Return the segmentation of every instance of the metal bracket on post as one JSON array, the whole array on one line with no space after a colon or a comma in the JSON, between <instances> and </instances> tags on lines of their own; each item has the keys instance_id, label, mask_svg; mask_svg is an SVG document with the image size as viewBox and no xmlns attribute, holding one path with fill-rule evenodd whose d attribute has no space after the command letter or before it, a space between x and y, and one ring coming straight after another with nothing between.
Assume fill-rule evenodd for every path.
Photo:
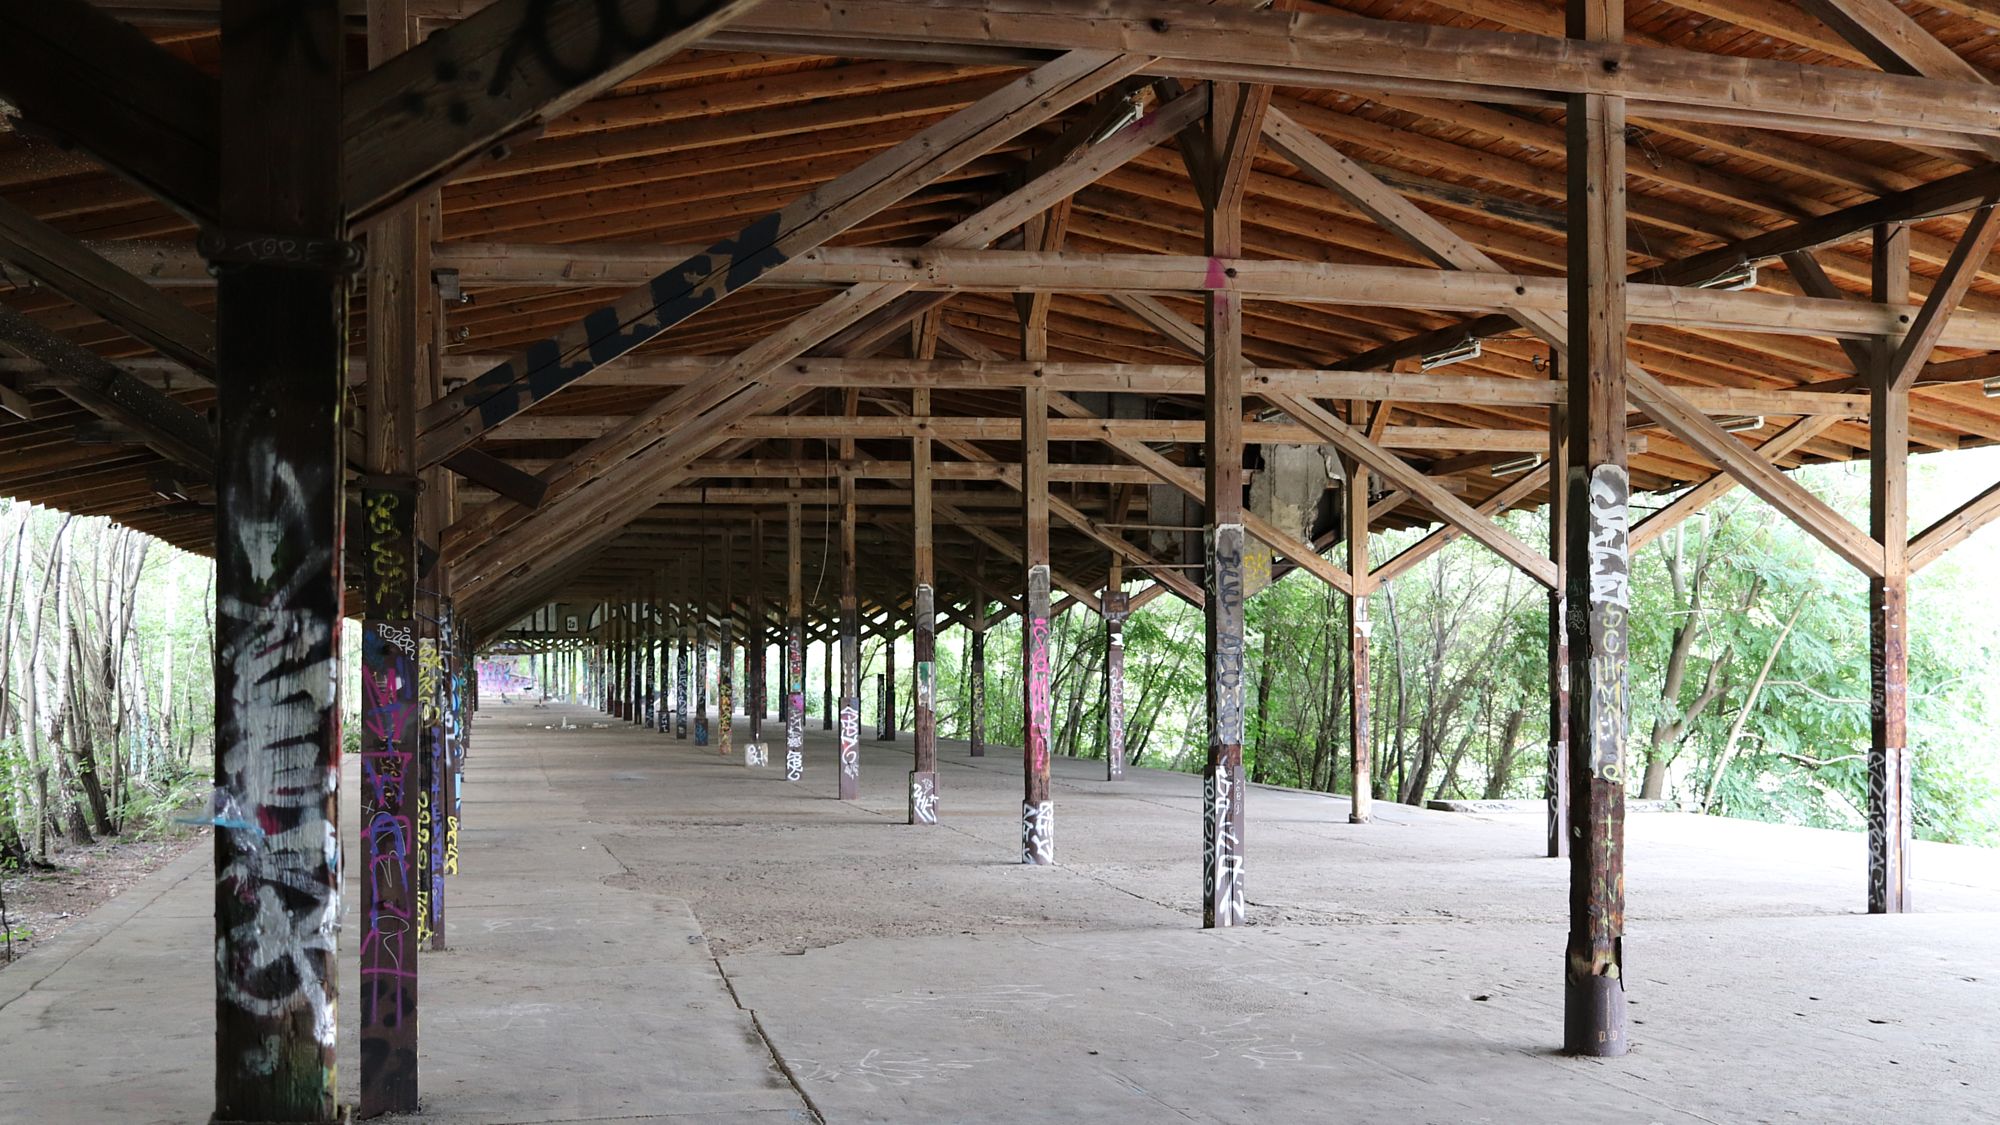
<instances>
[{"instance_id":1,"label":"metal bracket on post","mask_svg":"<svg viewBox=\"0 0 2000 1125\"><path fill-rule=\"evenodd\" d=\"M357 272L366 264L362 244L349 240L248 232L204 230L197 237L197 252L210 263L211 275L233 266L254 265L348 275Z\"/></svg>"}]
</instances>

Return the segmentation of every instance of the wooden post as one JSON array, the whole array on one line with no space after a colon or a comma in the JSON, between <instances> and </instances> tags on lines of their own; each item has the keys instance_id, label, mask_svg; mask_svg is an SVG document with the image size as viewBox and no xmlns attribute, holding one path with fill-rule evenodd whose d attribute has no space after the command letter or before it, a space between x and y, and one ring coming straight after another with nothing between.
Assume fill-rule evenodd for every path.
<instances>
[{"instance_id":1,"label":"wooden post","mask_svg":"<svg viewBox=\"0 0 2000 1125\"><path fill-rule=\"evenodd\" d=\"M763 726L767 711L768 693L765 656L767 631L763 587L763 572L766 549L763 518L758 514L752 519L750 588L745 645L745 681L749 743L756 747L760 758L764 752Z\"/></svg>"},{"instance_id":2,"label":"wooden post","mask_svg":"<svg viewBox=\"0 0 2000 1125\"><path fill-rule=\"evenodd\" d=\"M914 664L914 757L910 783L909 824L936 825L939 797L936 766L935 677L935 573L931 473L931 445L928 436L921 433L912 440L911 477L914 543L913 568L915 581ZM912 414L917 417L930 417L931 401L929 388L912 390Z\"/></svg>"},{"instance_id":3,"label":"wooden post","mask_svg":"<svg viewBox=\"0 0 2000 1125\"><path fill-rule=\"evenodd\" d=\"M896 706L896 682L895 659L896 643L893 618L887 625L888 630L883 639L884 667L878 704L878 726L877 737L879 741L893 741L896 736L895 710Z\"/></svg>"},{"instance_id":4,"label":"wooden post","mask_svg":"<svg viewBox=\"0 0 2000 1125\"><path fill-rule=\"evenodd\" d=\"M709 612L707 579L708 575L708 544L705 528L697 553L697 572L691 608L693 612L693 741L696 746L708 746L710 742L708 679Z\"/></svg>"},{"instance_id":5,"label":"wooden post","mask_svg":"<svg viewBox=\"0 0 2000 1125\"><path fill-rule=\"evenodd\" d=\"M360 831L360 1117L416 1110L419 1101L417 891L419 875L415 837L419 799L417 679L413 638L417 571L416 530L418 499L414 443L416 394L425 344L419 311L428 248L414 206L387 214L370 235L376 249L370 262L367 352L371 376L366 383L365 462L374 476L362 481L363 595ZM416 26L402 0L374 0L368 15L370 65L409 48Z\"/></svg>"},{"instance_id":6,"label":"wooden post","mask_svg":"<svg viewBox=\"0 0 2000 1125\"><path fill-rule=\"evenodd\" d=\"M859 740L861 697L860 668L860 623L857 586L856 522L857 516L854 475L844 470L839 480L840 591L839 622L841 665L838 795L843 801L859 798ZM840 440L837 453L844 467L855 458L855 443L850 437ZM859 412L859 390L849 390L844 397L844 415L854 418Z\"/></svg>"},{"instance_id":7,"label":"wooden post","mask_svg":"<svg viewBox=\"0 0 2000 1125\"><path fill-rule=\"evenodd\" d=\"M1205 614L1207 661L1206 690L1210 735L1204 778L1203 926L1214 929L1244 923L1244 626L1243 405L1242 307L1237 294L1214 289L1204 294L1205 367L1206 371L1204 493L1208 522ZM1205 246L1212 257L1236 257L1242 250L1242 201L1268 90L1236 83L1211 83L1206 147L1198 163L1207 164Z\"/></svg>"},{"instance_id":8,"label":"wooden post","mask_svg":"<svg viewBox=\"0 0 2000 1125\"><path fill-rule=\"evenodd\" d=\"M1573 1054L1617 1056L1627 1051L1627 1016L1622 964L1625 753L1630 719L1628 682L1629 542L1627 443L1625 108L1623 98L1577 94L1568 98L1569 374L1570 450L1577 462L1567 483L1566 533L1572 566L1567 587L1572 691L1570 722L1571 815L1570 922L1566 963L1564 1051ZM1568 35L1581 41L1622 42L1625 28L1623 0L1576 0L1567 7Z\"/></svg>"},{"instance_id":9,"label":"wooden post","mask_svg":"<svg viewBox=\"0 0 2000 1125\"><path fill-rule=\"evenodd\" d=\"M1349 569L1355 590L1347 599L1347 627L1349 650L1350 823L1368 823L1372 817L1370 638L1372 634L1369 597L1375 585L1369 576L1369 471L1366 465L1354 459L1346 459L1345 511ZM1359 417L1350 417L1350 424L1366 425Z\"/></svg>"},{"instance_id":10,"label":"wooden post","mask_svg":"<svg viewBox=\"0 0 2000 1125\"><path fill-rule=\"evenodd\" d=\"M1570 672L1566 611L1568 564L1568 502L1566 482L1569 476L1569 418L1566 406L1558 404L1549 409L1549 552L1557 573L1557 582L1548 592L1547 658L1548 662L1548 722L1549 738L1545 781L1548 858L1564 858L1569 854L1570 762ZM1551 380L1563 379L1560 357L1551 351Z\"/></svg>"},{"instance_id":11,"label":"wooden post","mask_svg":"<svg viewBox=\"0 0 2000 1125\"><path fill-rule=\"evenodd\" d=\"M828 639L822 643L823 678L822 683L822 729L831 731L834 727L835 711L834 692L835 688L834 647L832 640Z\"/></svg>"},{"instance_id":12,"label":"wooden post","mask_svg":"<svg viewBox=\"0 0 2000 1125\"><path fill-rule=\"evenodd\" d=\"M967 689L967 721L968 757L985 757L986 672L985 653L986 633L989 621L989 603L983 592L974 589L972 596L968 668L969 682ZM983 561L983 549L978 553Z\"/></svg>"},{"instance_id":13,"label":"wooden post","mask_svg":"<svg viewBox=\"0 0 2000 1125\"><path fill-rule=\"evenodd\" d=\"M1124 685L1124 624L1129 615L1129 599L1123 588L1122 557L1114 554L1102 605L1102 616L1106 632L1105 683L1106 737L1106 781L1124 780L1126 765L1126 723Z\"/></svg>"},{"instance_id":14,"label":"wooden post","mask_svg":"<svg viewBox=\"0 0 2000 1125\"><path fill-rule=\"evenodd\" d=\"M341 157L343 36L337 9L271 0L224 0L221 11L221 220L227 235L206 246L217 269L218 446L215 467L216 509L216 1108L215 1121L333 1121L341 1109L336 1080L338 887L337 798L340 752L337 641L341 615L342 427L348 292ZM299 262L257 252L263 235L317 250Z\"/></svg>"},{"instance_id":15,"label":"wooden post","mask_svg":"<svg viewBox=\"0 0 2000 1125\"><path fill-rule=\"evenodd\" d=\"M722 541L722 600L720 604L717 677L718 719L717 737L718 753L725 758L733 754L733 716L735 700L734 670L735 660L734 635L734 581L735 563L733 547L733 528L724 530Z\"/></svg>"},{"instance_id":16,"label":"wooden post","mask_svg":"<svg viewBox=\"0 0 2000 1125\"><path fill-rule=\"evenodd\" d=\"M1893 386L1897 340L1874 341L1875 362L1870 373L1870 431L1871 533L1884 550L1884 576L1869 581L1871 742L1867 761L1869 854L1867 908L1869 913L1901 913L1912 909L1909 869L1912 833L1911 761L1907 745L1907 470L1910 421L1908 391ZM1909 235L1907 226L1878 226L1874 232L1873 295L1878 302L1906 302L1909 286Z\"/></svg>"},{"instance_id":17,"label":"wooden post","mask_svg":"<svg viewBox=\"0 0 2000 1125\"><path fill-rule=\"evenodd\" d=\"M690 660L690 647L692 635L692 619L690 611L690 593L687 579L689 563L683 558L677 563L681 579L676 596L674 638L676 651L675 686L675 734L678 739L689 738Z\"/></svg>"},{"instance_id":18,"label":"wooden post","mask_svg":"<svg viewBox=\"0 0 2000 1125\"><path fill-rule=\"evenodd\" d=\"M1052 727L1050 648L1050 614L1051 580L1047 490L1048 438L1047 388L1033 385L1023 390L1023 421L1022 478L1025 524L1026 599L1023 604L1024 720L1023 724L1024 790L1022 817L1022 862L1041 866L1054 863L1053 806L1050 790Z\"/></svg>"},{"instance_id":19,"label":"wooden post","mask_svg":"<svg viewBox=\"0 0 2000 1125\"><path fill-rule=\"evenodd\" d=\"M803 584L802 577L802 505L795 501L787 504L787 575L785 687L787 697L786 722L786 778L795 783L802 778L804 732L806 712L806 687Z\"/></svg>"}]
</instances>

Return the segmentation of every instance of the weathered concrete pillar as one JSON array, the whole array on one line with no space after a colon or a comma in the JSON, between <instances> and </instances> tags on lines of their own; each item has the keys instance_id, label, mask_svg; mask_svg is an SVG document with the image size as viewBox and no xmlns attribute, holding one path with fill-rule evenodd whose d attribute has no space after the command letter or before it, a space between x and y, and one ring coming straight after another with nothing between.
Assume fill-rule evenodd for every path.
<instances>
[{"instance_id":1,"label":"weathered concrete pillar","mask_svg":"<svg viewBox=\"0 0 2000 1125\"><path fill-rule=\"evenodd\" d=\"M1570 629L1571 705L1571 893L1566 968L1564 1050L1573 1054L1620 1056L1627 1050L1626 1000L1622 967L1625 758L1628 731L1629 483L1627 468L1625 105L1623 98L1576 94L1568 99L1569 361L1568 400L1573 458L1565 526L1571 563L1566 616ZM1623 0L1595 0L1566 10L1570 37L1601 42L1622 42L1625 34Z\"/></svg>"},{"instance_id":2,"label":"weathered concrete pillar","mask_svg":"<svg viewBox=\"0 0 2000 1125\"><path fill-rule=\"evenodd\" d=\"M350 260L341 190L341 61L345 53L338 11L268 0L224 0L221 13L220 216L225 229L292 241L317 252L305 264L281 261L226 239L205 246L216 269L219 438L216 453L215 828L217 1016L215 1062L217 1122L333 1121L339 1113L336 1062L338 892L337 789L341 739L337 687L342 578L340 550L348 280L340 263Z\"/></svg>"}]
</instances>

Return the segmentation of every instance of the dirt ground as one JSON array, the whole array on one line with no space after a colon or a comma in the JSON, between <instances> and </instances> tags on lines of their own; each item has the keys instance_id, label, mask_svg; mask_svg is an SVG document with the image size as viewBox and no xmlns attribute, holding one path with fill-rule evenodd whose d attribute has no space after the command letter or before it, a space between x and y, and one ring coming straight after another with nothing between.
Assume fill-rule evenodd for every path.
<instances>
[{"instance_id":1,"label":"dirt ground","mask_svg":"<svg viewBox=\"0 0 2000 1125\"><path fill-rule=\"evenodd\" d=\"M53 870L6 870L0 874L0 897L5 899L5 916L0 921L0 934L11 934L11 940L0 940L0 970L21 957L31 948L46 942L153 871L210 839L206 832L177 826L168 832L151 834L144 840L107 839L91 845L52 850Z\"/></svg>"}]
</instances>

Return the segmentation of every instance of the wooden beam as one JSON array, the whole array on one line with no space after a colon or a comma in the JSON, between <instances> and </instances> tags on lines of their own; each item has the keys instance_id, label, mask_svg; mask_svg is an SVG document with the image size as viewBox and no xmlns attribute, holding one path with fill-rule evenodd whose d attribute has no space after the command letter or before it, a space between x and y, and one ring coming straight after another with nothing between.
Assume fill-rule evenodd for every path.
<instances>
[{"instance_id":1,"label":"wooden beam","mask_svg":"<svg viewBox=\"0 0 2000 1125\"><path fill-rule=\"evenodd\" d=\"M1199 476L1191 470L1170 461L1138 438L1121 436L1109 421L1096 418L1087 408L1064 395L1051 393L1050 406L1063 417L1051 421L1052 428L1061 426L1065 420L1075 423L1133 462L1147 469L1157 479L1198 500L1204 496L1204 486ZM1243 519L1246 531L1342 593L1352 590L1352 580L1348 572L1321 556L1313 546L1300 541L1251 511L1244 510Z\"/></svg>"},{"instance_id":2,"label":"wooden beam","mask_svg":"<svg viewBox=\"0 0 2000 1125\"><path fill-rule=\"evenodd\" d=\"M349 83L345 99L346 197L353 216L367 216L438 181L472 157L535 123L555 117L665 58L755 6L756 0L612 0L603 3L551 5L544 0L495 0L470 17L377 65Z\"/></svg>"},{"instance_id":3,"label":"wooden beam","mask_svg":"<svg viewBox=\"0 0 2000 1125\"><path fill-rule=\"evenodd\" d=\"M538 515L540 534L567 543L566 549L581 549L588 544L571 534L574 521L606 518L631 491L649 489L679 469L725 435L704 436L691 446L684 435L725 425L794 398L798 391L757 387L760 376L777 364L786 362L843 325L891 301L902 291L894 287L865 286L844 292L738 356L706 382L653 407L593 446L596 459L617 464L614 454L627 453L621 467L631 474L625 487L592 490L587 506L556 518L560 498ZM985 244L1056 199L1124 164L1169 135L1188 114L1196 113L1205 101L1187 97L1160 108L1149 118L1092 147L984 208L933 241L945 246ZM592 458L579 454L543 476L580 483L593 478ZM1038 105L1047 113L1062 98L1051 96ZM502 513L486 513L486 530L497 524ZM1071 85L1062 96L1083 96Z\"/></svg>"},{"instance_id":4,"label":"wooden beam","mask_svg":"<svg viewBox=\"0 0 2000 1125\"><path fill-rule=\"evenodd\" d=\"M1664 507L1648 515L1632 527L1629 546L1635 552L1678 524L1700 511L1737 486L1737 478L1724 470L1687 489ZM1824 417L1807 417L1795 422L1756 448L1756 454L1774 466L1834 424L1835 419Z\"/></svg>"},{"instance_id":5,"label":"wooden beam","mask_svg":"<svg viewBox=\"0 0 2000 1125\"><path fill-rule=\"evenodd\" d=\"M1337 445L1346 453L1366 463L1390 483L1408 491L1449 522L1456 525L1534 579L1549 587L1554 585L1554 569L1548 559L1444 489L1425 474L1343 422L1312 400L1296 396L1265 394L1265 399L1315 432L1323 440Z\"/></svg>"},{"instance_id":6,"label":"wooden beam","mask_svg":"<svg viewBox=\"0 0 2000 1125\"><path fill-rule=\"evenodd\" d=\"M914 19L905 5L874 0L833 4L822 0L767 0L740 28L830 37L870 44L908 40L1036 48L1118 50L1162 57L1165 70L1189 78L1382 89L1480 101L1548 105L1552 95L1593 94L1633 98L1650 118L1704 120L1832 134L1948 143L1958 135L2000 135L2000 93L1978 84L1883 75L1612 42L1581 44L1543 36L1386 21L1327 11L1291 12L1134 0L1052 3L1045 0L934 0Z\"/></svg>"},{"instance_id":7,"label":"wooden beam","mask_svg":"<svg viewBox=\"0 0 2000 1125\"><path fill-rule=\"evenodd\" d=\"M2000 230L2000 209L1990 197L1972 216L1916 318L1887 363L1889 387L1897 393L1905 396L1945 333L1948 321L1953 320L1963 299L1985 265Z\"/></svg>"},{"instance_id":8,"label":"wooden beam","mask_svg":"<svg viewBox=\"0 0 2000 1125\"><path fill-rule=\"evenodd\" d=\"M46 329L12 307L0 303L0 343L41 364L55 390L97 416L115 424L131 428L139 441L204 481L214 479L215 439L206 420L178 401L149 386L89 350Z\"/></svg>"},{"instance_id":9,"label":"wooden beam","mask_svg":"<svg viewBox=\"0 0 2000 1125\"><path fill-rule=\"evenodd\" d=\"M817 245L930 182L1133 72L1122 59L1078 52L1063 56L755 223L701 255L688 259L466 384L427 411L421 422L420 461L435 463L505 420L609 362L621 357L755 279L769 269Z\"/></svg>"},{"instance_id":10,"label":"wooden beam","mask_svg":"<svg viewBox=\"0 0 2000 1125\"><path fill-rule=\"evenodd\" d=\"M1889 337L1880 341L1877 364L1868 372L1872 405L1869 439L1870 543L1878 552L1878 567L1869 572L1869 680L1870 742L1866 760L1868 855L1865 906L1869 913L1902 913L1913 909L1910 864L1914 825L1911 748L1908 741L1908 537L1909 397L1905 380L1928 353L1936 329L1921 321L1892 349ZM1876 228L1871 285L1873 298L1880 303L1905 300L1910 286L1908 227L1887 225ZM1933 296L1953 288L1949 271L1964 268L1968 248L1977 247L1975 259L1984 260L1993 235L1980 229L2000 223L1989 205L1969 226Z\"/></svg>"},{"instance_id":11,"label":"wooden beam","mask_svg":"<svg viewBox=\"0 0 2000 1125\"><path fill-rule=\"evenodd\" d=\"M1628 359L1620 391L1681 441L1739 477L1745 485L1858 568L1869 572L1880 567L1879 553L1859 531L1817 497L1754 455L1669 388ZM1380 222L1449 267L1465 272L1494 269L1493 259L1360 169L1350 160L1301 129L1289 128L1274 114L1273 123L1284 135L1273 143L1318 180L1366 210ZM1508 314L1560 350L1570 346L1568 317L1510 304ZM1617 278L1619 323L1624 325L1631 292L1623 275ZM1624 462L1623 396L1618 405L1619 465ZM1577 418L1576 382L1571 378L1571 418ZM1579 283L1573 262L1568 284ZM1613 279L1600 278L1594 283L1610 285ZM1573 196L1582 186L1572 182Z\"/></svg>"},{"instance_id":12,"label":"wooden beam","mask_svg":"<svg viewBox=\"0 0 2000 1125\"><path fill-rule=\"evenodd\" d=\"M1400 576L1466 532L1456 524L1447 522L1376 567L1370 574L1371 583L1378 585ZM1482 517L1490 517L1506 511L1549 484L1549 465L1545 463L1530 470L1472 509Z\"/></svg>"},{"instance_id":13,"label":"wooden beam","mask_svg":"<svg viewBox=\"0 0 2000 1125\"><path fill-rule=\"evenodd\" d=\"M0 92L36 127L75 143L200 225L212 226L217 220L221 158L218 125L220 94L216 80L153 42L142 32L82 0L36 0L0 6Z\"/></svg>"},{"instance_id":14,"label":"wooden beam","mask_svg":"<svg viewBox=\"0 0 2000 1125\"><path fill-rule=\"evenodd\" d=\"M1908 221L1953 211L1989 198L2000 186L2000 163L1984 165L1907 190L1890 194L1708 251L1632 273L1629 280L1640 284L1696 285L1744 262L1753 263L1848 240L1878 224ZM1385 366L1399 358L1418 355L1439 346L1471 336L1485 336L1512 330L1518 322L1505 316L1488 317L1413 336L1348 358L1348 367Z\"/></svg>"},{"instance_id":15,"label":"wooden beam","mask_svg":"<svg viewBox=\"0 0 2000 1125\"><path fill-rule=\"evenodd\" d=\"M1928 527L1908 541L1906 562L1909 572L1915 573L1932 563L2000 515L2000 483L1989 487Z\"/></svg>"},{"instance_id":16,"label":"wooden beam","mask_svg":"<svg viewBox=\"0 0 2000 1125\"><path fill-rule=\"evenodd\" d=\"M0 200L0 255L44 284L194 372L212 379L215 365L215 330L212 322L14 205Z\"/></svg>"}]
</instances>

